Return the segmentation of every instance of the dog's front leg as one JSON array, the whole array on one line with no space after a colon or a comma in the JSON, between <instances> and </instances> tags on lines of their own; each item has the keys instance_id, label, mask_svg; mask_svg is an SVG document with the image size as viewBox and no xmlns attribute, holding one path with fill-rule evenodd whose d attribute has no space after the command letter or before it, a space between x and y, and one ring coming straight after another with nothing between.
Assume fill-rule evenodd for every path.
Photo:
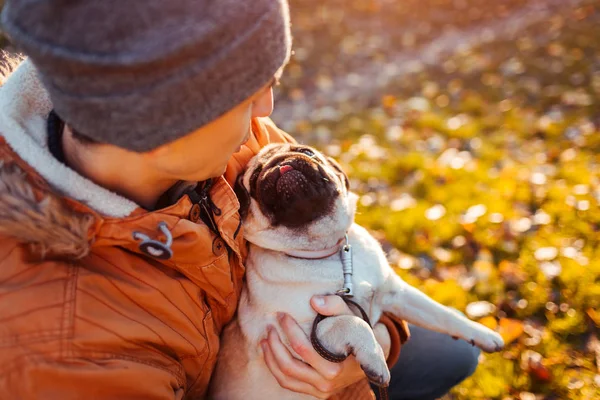
<instances>
[{"instance_id":1,"label":"dog's front leg","mask_svg":"<svg viewBox=\"0 0 600 400\"><path fill-rule=\"evenodd\" d=\"M421 327L463 339L475 345L487 352L495 352L503 348L504 344L502 337L497 333L486 327L469 319L455 311L438 303L417 289L409 285L396 275L392 273L377 295L379 304L384 312L389 312L408 322Z\"/></svg>"},{"instance_id":2,"label":"dog's front leg","mask_svg":"<svg viewBox=\"0 0 600 400\"><path fill-rule=\"evenodd\" d=\"M376 339L372 329L367 323L358 317L354 316L343 315L326 318L317 325L316 333L317 337L323 346L330 352L336 355L342 355L347 356L351 354L355 356L369 380L378 385L385 386L389 385L390 374L383 351Z\"/></svg>"}]
</instances>

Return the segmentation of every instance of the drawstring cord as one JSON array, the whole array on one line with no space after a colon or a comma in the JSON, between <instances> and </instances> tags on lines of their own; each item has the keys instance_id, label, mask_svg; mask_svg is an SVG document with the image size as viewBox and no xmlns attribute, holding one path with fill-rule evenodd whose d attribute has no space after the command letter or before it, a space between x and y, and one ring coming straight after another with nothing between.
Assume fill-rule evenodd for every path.
<instances>
[{"instance_id":1,"label":"drawstring cord","mask_svg":"<svg viewBox=\"0 0 600 400\"><path fill-rule=\"evenodd\" d=\"M219 237L221 237L214 215L221 216L222 210L210 199L209 191L213 183L212 179L208 179L202 186L199 192L194 189L188 191L187 193L193 203L199 205L200 209L200 217L209 228ZM169 259L173 256L173 252L171 248L173 241L173 237L165 222L159 222L158 228L166 238L166 242L162 242L151 238L140 232L133 232L133 238L138 241L142 241L139 245L140 250L145 254L161 260Z\"/></svg>"},{"instance_id":2,"label":"drawstring cord","mask_svg":"<svg viewBox=\"0 0 600 400\"><path fill-rule=\"evenodd\" d=\"M166 242L162 242L151 238L143 233L137 231L133 232L133 238L136 240L141 240L139 247L142 252L157 259L165 260L169 259L173 256L173 252L171 248L173 241L173 237L165 222L161 221L158 225L159 230L161 231L166 238Z\"/></svg>"}]
</instances>

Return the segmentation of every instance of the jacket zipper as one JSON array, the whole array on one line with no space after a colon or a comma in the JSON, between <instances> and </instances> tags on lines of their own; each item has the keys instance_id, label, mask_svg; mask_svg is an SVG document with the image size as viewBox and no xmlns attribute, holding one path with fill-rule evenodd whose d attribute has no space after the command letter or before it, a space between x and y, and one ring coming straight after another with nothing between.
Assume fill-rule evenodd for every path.
<instances>
[{"instance_id":1,"label":"jacket zipper","mask_svg":"<svg viewBox=\"0 0 600 400\"><path fill-rule=\"evenodd\" d=\"M203 187L203 190L200 194L200 199L199 204L202 210L201 217L203 213L206 216L205 223L216 233L220 236L214 215L218 215L217 216L221 215L221 211L213 202L208 193L208 188L205 192Z\"/></svg>"},{"instance_id":2,"label":"jacket zipper","mask_svg":"<svg viewBox=\"0 0 600 400\"><path fill-rule=\"evenodd\" d=\"M192 201L200 206L200 216L204 223L216 234L220 237L221 236L214 216L219 216L222 212L220 208L216 206L210 197L209 191L213 183L211 178L205 182L199 192L193 191L189 194Z\"/></svg>"},{"instance_id":3,"label":"jacket zipper","mask_svg":"<svg viewBox=\"0 0 600 400\"><path fill-rule=\"evenodd\" d=\"M208 226L210 230L222 239L222 236L218 229L218 227L214 215L219 216L222 214L222 210L213 202L210 196L209 191L213 184L212 179L209 179L203 183L201 188L199 191L193 190L188 192L191 202L200 205L200 217L204 223ZM223 240L228 252L232 251L227 241Z\"/></svg>"}]
</instances>

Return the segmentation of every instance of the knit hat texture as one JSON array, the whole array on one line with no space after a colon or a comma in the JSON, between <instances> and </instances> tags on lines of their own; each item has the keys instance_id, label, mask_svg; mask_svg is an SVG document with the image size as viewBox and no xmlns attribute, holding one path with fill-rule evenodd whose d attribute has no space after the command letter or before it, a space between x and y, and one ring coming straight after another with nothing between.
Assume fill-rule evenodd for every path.
<instances>
[{"instance_id":1,"label":"knit hat texture","mask_svg":"<svg viewBox=\"0 0 600 400\"><path fill-rule=\"evenodd\" d=\"M33 62L41 79L48 91L56 113L79 133L97 142L107 143L138 152L147 151L186 135L221 116L252 95L278 74L289 59L291 43L288 0L7 0L2 15L2 27L12 40Z\"/></svg>"}]
</instances>

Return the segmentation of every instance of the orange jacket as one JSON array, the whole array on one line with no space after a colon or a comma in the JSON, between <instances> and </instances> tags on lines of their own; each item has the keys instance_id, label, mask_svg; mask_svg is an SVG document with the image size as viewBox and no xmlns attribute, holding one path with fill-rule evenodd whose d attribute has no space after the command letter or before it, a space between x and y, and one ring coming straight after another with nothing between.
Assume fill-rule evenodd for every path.
<instances>
[{"instance_id":1,"label":"orange jacket","mask_svg":"<svg viewBox=\"0 0 600 400\"><path fill-rule=\"evenodd\" d=\"M292 141L291 137L278 129L267 119L254 119L252 126L253 134L242 150L233 156L224 175L215 180L209 195L221 212L215 219L221 236L217 236L198 217L197 207L186 194L169 207L151 212L138 208L125 217L110 217L62 193L41 176L48 171L36 170L22 158L30 157L27 146L18 154L10 144L16 137L0 133L0 399L184 399L203 399L219 351L219 335L223 327L234 315L243 279L246 248L240 230L239 203L232 189L235 178L260 148L271 142ZM165 243L171 240L172 258L162 260L143 249L150 239ZM393 358L397 356L399 340L397 325L388 321L394 341Z\"/></svg>"}]
</instances>

